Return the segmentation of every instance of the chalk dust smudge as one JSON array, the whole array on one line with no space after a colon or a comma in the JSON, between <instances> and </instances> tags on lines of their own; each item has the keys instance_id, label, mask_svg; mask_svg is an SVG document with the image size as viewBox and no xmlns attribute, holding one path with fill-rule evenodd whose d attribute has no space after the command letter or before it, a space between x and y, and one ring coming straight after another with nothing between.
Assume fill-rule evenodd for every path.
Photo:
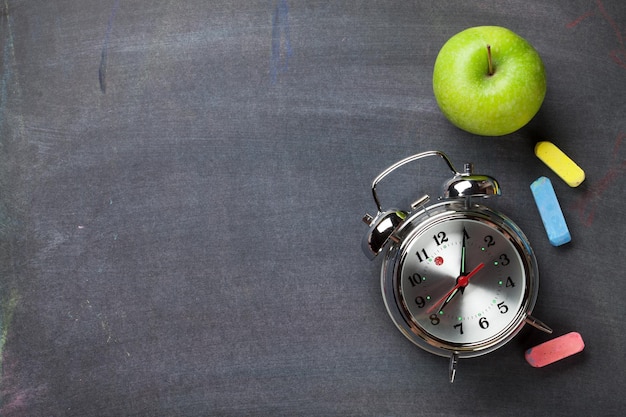
<instances>
[{"instance_id":1,"label":"chalk dust smudge","mask_svg":"<svg viewBox=\"0 0 626 417\"><path fill-rule=\"evenodd\" d=\"M14 405L19 404L20 399L13 396L9 402L5 405L5 400L8 396L6 391L10 391L5 380L6 369L4 348L8 337L9 327L12 320L14 310L19 301L19 297L17 291L13 290L7 299L1 299L0 302L0 383L0 415L8 415L7 411L10 409L15 408Z\"/></svg>"},{"instance_id":2,"label":"chalk dust smudge","mask_svg":"<svg viewBox=\"0 0 626 417\"><path fill-rule=\"evenodd\" d=\"M19 298L16 291L14 289L9 295L8 299L2 301L0 320L0 384L1 382L1 374L2 368L3 350L7 339L8 333L8 329L11 322L14 310L18 302Z\"/></svg>"},{"instance_id":3,"label":"chalk dust smudge","mask_svg":"<svg viewBox=\"0 0 626 417\"><path fill-rule=\"evenodd\" d=\"M579 24L585 19L594 15L594 11L590 10L567 24L566 26L569 30L573 28Z\"/></svg>"},{"instance_id":4,"label":"chalk dust smudge","mask_svg":"<svg viewBox=\"0 0 626 417\"><path fill-rule=\"evenodd\" d=\"M9 9L8 0L5 0L0 11L0 29L6 37L6 42L3 49L3 60L2 77L0 80L0 130L4 122L4 116L3 114L9 100L9 90L20 102L22 94L18 73L12 69L16 66L16 62L12 19ZM24 138L24 122L22 114L18 112L17 119L18 124L17 129L17 137ZM6 24L6 34L4 33ZM9 84L12 87L9 89Z\"/></svg>"},{"instance_id":5,"label":"chalk dust smudge","mask_svg":"<svg viewBox=\"0 0 626 417\"><path fill-rule=\"evenodd\" d=\"M592 184L588 191L584 194L574 206L575 210L578 214L580 221L587 227L591 226L594 220L596 210L602 196L607 190L611 186L626 173L626 147L622 147L622 143L626 141L626 133L621 132L616 139L612 151L608 169L603 177Z\"/></svg>"},{"instance_id":6,"label":"chalk dust smudge","mask_svg":"<svg viewBox=\"0 0 626 417\"><path fill-rule=\"evenodd\" d=\"M101 55L101 59L99 69L99 82L102 93L106 93L107 81L107 77L108 51L109 41L116 13L119 7L119 0L115 0L114 4L111 11L103 44Z\"/></svg>"},{"instance_id":7,"label":"chalk dust smudge","mask_svg":"<svg viewBox=\"0 0 626 417\"><path fill-rule=\"evenodd\" d=\"M609 53L611 60L621 67L626 69L626 46L622 32L622 31L612 16L608 13L601 0L596 0L597 11L602 18L607 22L613 31L618 44L618 48L611 51ZM596 10L593 9L586 12L572 21L566 24L566 28L572 29L579 25L583 21L592 16L596 15Z\"/></svg>"},{"instance_id":8,"label":"chalk dust smudge","mask_svg":"<svg viewBox=\"0 0 626 417\"><path fill-rule=\"evenodd\" d=\"M270 80L272 84L276 83L278 78L278 74L288 71L288 62L293 53L291 45L289 22L289 8L286 0L279 0L276 5L272 18L271 56L270 63Z\"/></svg>"}]
</instances>

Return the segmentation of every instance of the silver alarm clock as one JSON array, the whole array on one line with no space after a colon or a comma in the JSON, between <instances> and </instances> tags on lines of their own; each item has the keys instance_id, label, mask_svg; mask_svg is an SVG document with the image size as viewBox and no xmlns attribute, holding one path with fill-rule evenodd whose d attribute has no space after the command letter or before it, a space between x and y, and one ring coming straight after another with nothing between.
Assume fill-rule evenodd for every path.
<instances>
[{"instance_id":1,"label":"silver alarm clock","mask_svg":"<svg viewBox=\"0 0 626 417\"><path fill-rule=\"evenodd\" d=\"M366 214L363 219L370 227L362 242L364 253L371 259L385 251L381 276L381 287L386 308L395 325L411 342L431 353L450 358L449 377L453 383L456 373L458 360L489 353L507 344L527 323L550 334L551 328L531 316L537 298L539 283L537 262L529 241L519 227L510 218L476 201L501 194L499 183L490 176L473 174L471 164L465 164L463 172L457 171L447 156L441 151L429 151L408 157L387 168L373 180L371 189L378 211L376 217ZM430 156L440 157L452 172L452 177L445 182L440 200L431 204L429 196L425 195L415 201L410 210L382 209L376 189L379 182L402 165Z\"/></svg>"}]
</instances>

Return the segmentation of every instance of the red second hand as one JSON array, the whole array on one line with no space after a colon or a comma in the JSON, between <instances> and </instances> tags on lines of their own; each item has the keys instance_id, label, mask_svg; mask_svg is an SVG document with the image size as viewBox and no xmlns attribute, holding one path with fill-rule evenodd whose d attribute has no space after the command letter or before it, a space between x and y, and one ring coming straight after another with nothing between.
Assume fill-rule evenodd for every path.
<instances>
[{"instance_id":1,"label":"red second hand","mask_svg":"<svg viewBox=\"0 0 626 417\"><path fill-rule=\"evenodd\" d=\"M433 311L433 307L438 306L445 302L451 295L461 287L466 287L468 284L470 279L485 266L482 262L474 268L471 272L466 275L459 276L456 284L451 290L438 300L428 311L429 314Z\"/></svg>"}]
</instances>

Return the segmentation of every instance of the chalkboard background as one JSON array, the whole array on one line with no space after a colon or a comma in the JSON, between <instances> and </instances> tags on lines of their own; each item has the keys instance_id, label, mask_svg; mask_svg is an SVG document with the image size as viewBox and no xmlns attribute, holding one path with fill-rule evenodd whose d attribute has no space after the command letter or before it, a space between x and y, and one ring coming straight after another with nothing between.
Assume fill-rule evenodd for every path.
<instances>
[{"instance_id":1,"label":"chalkboard background","mask_svg":"<svg viewBox=\"0 0 626 417\"><path fill-rule=\"evenodd\" d=\"M0 7L0 414L4 416L332 416L520 416L618 416L624 411L626 328L625 231L626 127L626 4L622 0L498 1L241 1L5 0ZM495 176L504 190L495 207L512 217L528 235L537 254L542 284L534 314L560 334L578 330L587 343L584 353L539 370L524 361L524 350L552 337L527 327L507 346L486 357L462 360L454 385L447 380L447 360L418 350L397 331L385 311L379 288L380 259L370 262L361 253L362 214L376 210L368 186L381 169L410 154L440 148L458 165L472 161L478 172ZM502 138L475 137L452 126L439 111L431 91L432 68L439 49L448 38L467 27L487 24L507 27L526 38L542 54L548 75L548 92L540 113L522 130ZM528 187L541 174L552 178L572 234L573 242L558 248L550 246ZM380 188L384 206L402 205L427 191L434 195L447 174L437 162L404 171ZM533 146L540 139L553 141L584 168L588 178L579 188L569 188L533 155Z\"/></svg>"}]
</instances>

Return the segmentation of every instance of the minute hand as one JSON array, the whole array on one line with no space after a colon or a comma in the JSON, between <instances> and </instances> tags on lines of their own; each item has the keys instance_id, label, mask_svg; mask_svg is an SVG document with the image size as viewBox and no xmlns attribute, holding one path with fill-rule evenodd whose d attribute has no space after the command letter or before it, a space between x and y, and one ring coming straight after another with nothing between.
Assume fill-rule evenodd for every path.
<instances>
[{"instance_id":1,"label":"minute hand","mask_svg":"<svg viewBox=\"0 0 626 417\"><path fill-rule=\"evenodd\" d=\"M461 261L460 270L460 274L458 275L462 276L465 275L466 271L466 236L467 234L465 228L463 230L462 244Z\"/></svg>"},{"instance_id":2,"label":"minute hand","mask_svg":"<svg viewBox=\"0 0 626 417\"><path fill-rule=\"evenodd\" d=\"M466 275L462 275L457 278L457 282L455 286L447 293L432 306L434 306L441 305L439 309L436 311L441 312L445 306L451 301L458 292L459 289L467 286L471 278L485 266L482 262L474 268L471 272ZM432 312L433 310L431 306L428 312Z\"/></svg>"}]
</instances>

